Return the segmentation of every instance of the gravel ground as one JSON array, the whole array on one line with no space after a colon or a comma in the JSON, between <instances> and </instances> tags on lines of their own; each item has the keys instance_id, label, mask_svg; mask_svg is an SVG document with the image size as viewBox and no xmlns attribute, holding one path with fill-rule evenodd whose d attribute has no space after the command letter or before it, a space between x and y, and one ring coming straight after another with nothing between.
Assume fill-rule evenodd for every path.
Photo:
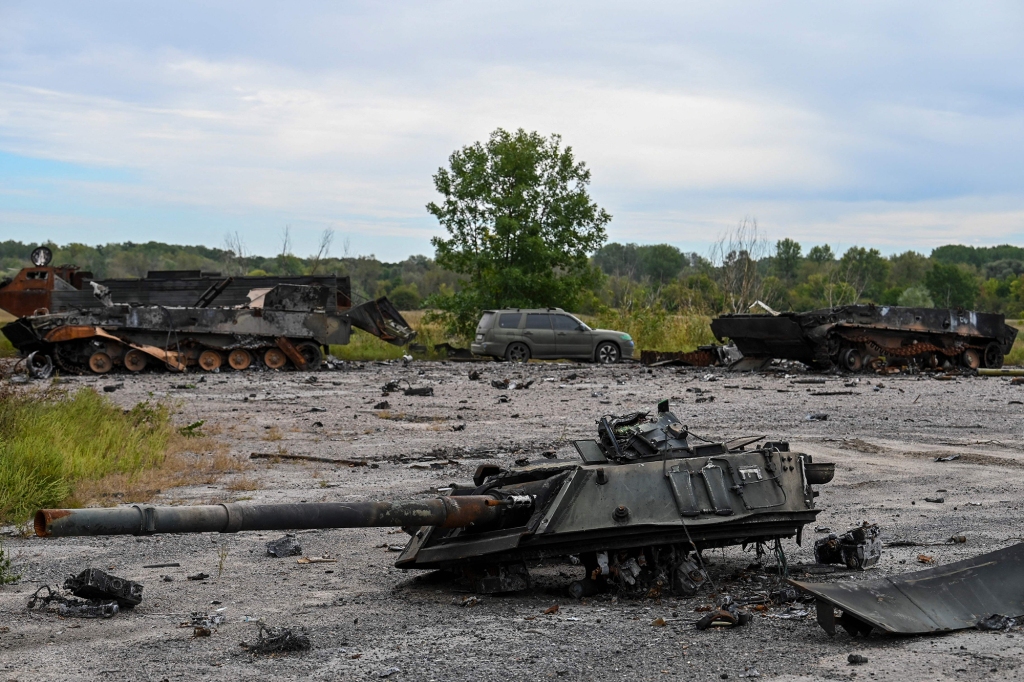
<instances>
[{"instance_id":1,"label":"gravel ground","mask_svg":"<svg viewBox=\"0 0 1024 682\"><path fill-rule=\"evenodd\" d=\"M806 680L837 679L950 680L1017 679L1024 656L1024 633L997 634L968 631L932 637L829 638L810 617L778 619L785 607L758 614L745 629L694 631L699 607L714 601L707 591L689 599L626 600L602 596L577 603L564 590L582 570L566 562L531 567L536 587L511 596L482 596L475 606L459 607L466 593L440 576L396 570L389 546L405 544L398 529L345 529L297 533L306 556L332 556L338 563L297 564L295 558L270 558L263 545L280 534L41 539L19 537L11 528L4 542L24 580L0 589L0 680L349 679L438 680L600 679L737 679ZM653 408L658 399L671 398L674 411L695 432L711 439L761 433L837 465L835 481L820 488L818 525L841 531L866 519L880 523L884 539L935 541L964 534L967 544L885 549L880 565L863 573L841 572L811 580L861 580L923 568L916 556L925 551L940 565L1018 542L1024 513L1019 492L1024 482L1024 434L1020 428L1024 388L998 378L861 377L817 376L798 371L741 375L713 370L531 363L527 368L487 363L351 364L343 370L311 374L254 372L180 376L159 374L70 379L71 384L125 384L110 397L124 406L155 397L180 402L182 423L204 419L234 456L275 452L373 461L376 467L261 459L213 484L164 490L156 503L319 501L422 497L453 481L468 482L480 462L505 464L552 449L570 458L569 440L593 437L599 415ZM27 598L40 584L54 584L85 567L96 567L145 584L143 604L108 620L67 619L26 609ZM767 586L775 578L763 572L744 571L755 555L733 548L707 553L711 574L723 591L739 596ZM304 628L313 645L307 653L254 657L239 645L256 639L256 618L270 625ZM376 409L384 382L396 379L434 388L434 397L389 396L387 412ZM207 638L179 626L194 612L218 613L226 618ZM814 527L808 527L803 548L784 542L790 564L810 563ZM489 381L499 377L536 379L529 390L496 390ZM849 653L862 653L869 663L848 666ZM957 462L936 463L936 456L959 453ZM813 412L828 413L828 421L807 421ZM145 565L172 562L181 567L146 569ZM199 571L212 576L204 581L185 580ZM466 378L473 368L483 373L481 382ZM935 494L946 498L942 505L923 501Z\"/></svg>"}]
</instances>

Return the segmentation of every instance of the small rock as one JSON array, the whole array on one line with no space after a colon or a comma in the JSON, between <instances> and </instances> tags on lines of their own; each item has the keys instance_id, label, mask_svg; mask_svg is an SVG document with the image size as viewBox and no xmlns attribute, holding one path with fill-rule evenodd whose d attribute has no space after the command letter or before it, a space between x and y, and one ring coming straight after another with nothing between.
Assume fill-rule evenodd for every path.
<instances>
[{"instance_id":1,"label":"small rock","mask_svg":"<svg viewBox=\"0 0 1024 682\"><path fill-rule=\"evenodd\" d=\"M268 542L266 545L268 555L274 557L279 557L296 556L302 554L302 549L294 534L288 534L276 540Z\"/></svg>"},{"instance_id":2,"label":"small rock","mask_svg":"<svg viewBox=\"0 0 1024 682\"><path fill-rule=\"evenodd\" d=\"M847 658L849 665L861 665L867 663L869 659L863 655L851 653Z\"/></svg>"}]
</instances>

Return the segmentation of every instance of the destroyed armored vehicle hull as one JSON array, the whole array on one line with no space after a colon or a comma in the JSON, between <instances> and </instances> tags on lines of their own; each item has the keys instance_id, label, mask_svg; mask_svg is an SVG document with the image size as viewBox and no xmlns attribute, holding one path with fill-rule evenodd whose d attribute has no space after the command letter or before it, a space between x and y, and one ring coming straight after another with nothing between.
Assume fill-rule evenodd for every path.
<instances>
[{"instance_id":1,"label":"destroyed armored vehicle hull","mask_svg":"<svg viewBox=\"0 0 1024 682\"><path fill-rule=\"evenodd\" d=\"M718 340L730 339L748 362L752 359L775 359L795 360L824 370L836 366L853 372L883 362L904 364L912 362L921 367L999 368L1014 342L1018 330L1006 324L1004 315L961 310L865 305L853 305L801 313L724 315L712 321L711 328Z\"/></svg>"},{"instance_id":2,"label":"destroyed armored vehicle hull","mask_svg":"<svg viewBox=\"0 0 1024 682\"><path fill-rule=\"evenodd\" d=\"M420 501L257 505L229 504L200 507L163 507L137 506L108 509L40 510L34 519L37 535L56 536L299 529L402 525L412 536L395 565L404 569L452 569L482 593L521 590L530 584L527 563L546 558L576 556L585 567L587 575L569 588L578 597L610 588L637 595L664 593L693 594L705 579L700 552L708 548L776 542L795 536L800 543L803 527L816 518L814 485L829 482L833 474L833 465L812 463L811 456L790 451L786 442L756 444L758 436L729 442L689 444L687 430L663 403L655 420L642 413L600 420L600 441L579 441L575 445L583 461L550 461L509 469L487 464L477 469L473 486L455 487L444 497Z\"/></svg>"},{"instance_id":3,"label":"destroyed armored vehicle hull","mask_svg":"<svg viewBox=\"0 0 1024 682\"><path fill-rule=\"evenodd\" d=\"M318 369L321 365L324 346L348 343L352 326L357 326L387 341L400 344L412 339L416 335L385 297L341 312L336 307L335 292L328 287L284 285L266 291L245 307L175 307L116 304L109 301L102 307L20 318L4 327L2 331L22 354L32 354L34 364L43 359L65 372L90 372L102 374L121 367L134 373L157 365L180 371L194 366L210 372L227 366L240 371L255 365L275 369L285 368Z\"/></svg>"}]
</instances>

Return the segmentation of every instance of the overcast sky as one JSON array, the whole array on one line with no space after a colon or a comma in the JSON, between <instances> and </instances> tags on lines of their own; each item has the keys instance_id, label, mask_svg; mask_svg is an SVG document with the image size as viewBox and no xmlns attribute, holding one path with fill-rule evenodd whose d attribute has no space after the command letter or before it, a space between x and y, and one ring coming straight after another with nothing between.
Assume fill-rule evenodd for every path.
<instances>
[{"instance_id":1,"label":"overcast sky","mask_svg":"<svg viewBox=\"0 0 1024 682\"><path fill-rule=\"evenodd\" d=\"M1024 243L1024 5L1018 2L784 3L418 2L40 2L0 0L0 239L100 242L153 240L223 246L225 233L237 231L251 250L269 255L278 251L283 226L291 225L295 253L310 254L323 228L336 230L335 256L347 237L351 253L397 260L416 253L433 254L429 239L441 230L423 207L435 197L431 176L455 148L483 139L498 126L559 133L592 170L591 196L612 214L610 240L672 244L706 254L711 241L746 217L754 217L772 240L790 236L803 244L872 245L887 253L950 244Z\"/></svg>"}]
</instances>

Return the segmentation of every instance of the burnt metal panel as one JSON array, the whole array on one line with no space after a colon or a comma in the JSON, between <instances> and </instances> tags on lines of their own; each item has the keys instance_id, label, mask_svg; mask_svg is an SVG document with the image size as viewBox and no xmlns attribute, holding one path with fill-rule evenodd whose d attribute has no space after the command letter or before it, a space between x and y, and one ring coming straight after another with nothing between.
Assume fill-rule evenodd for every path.
<instances>
[{"instance_id":1,"label":"burnt metal panel","mask_svg":"<svg viewBox=\"0 0 1024 682\"><path fill-rule=\"evenodd\" d=\"M835 634L831 616L833 607L845 612L839 623L848 623L855 629L863 623L891 633L904 634L921 634L963 629L974 627L979 620L993 614L1000 614L1014 617L1024 615L1024 543L947 565L871 581L852 581L833 583L810 583L788 580L792 584L818 598L819 621L829 634Z\"/></svg>"}]
</instances>

